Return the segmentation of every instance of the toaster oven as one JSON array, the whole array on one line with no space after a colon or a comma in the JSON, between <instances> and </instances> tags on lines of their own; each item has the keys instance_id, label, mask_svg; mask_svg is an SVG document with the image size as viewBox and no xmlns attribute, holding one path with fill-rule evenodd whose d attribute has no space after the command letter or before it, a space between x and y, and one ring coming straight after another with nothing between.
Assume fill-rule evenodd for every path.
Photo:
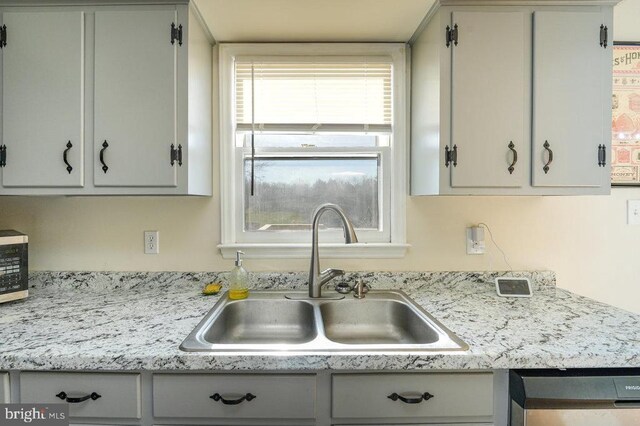
<instances>
[{"instance_id":1,"label":"toaster oven","mask_svg":"<svg viewBox=\"0 0 640 426\"><path fill-rule=\"evenodd\" d=\"M26 298L28 295L28 236L14 230L0 230L0 303Z\"/></svg>"}]
</instances>

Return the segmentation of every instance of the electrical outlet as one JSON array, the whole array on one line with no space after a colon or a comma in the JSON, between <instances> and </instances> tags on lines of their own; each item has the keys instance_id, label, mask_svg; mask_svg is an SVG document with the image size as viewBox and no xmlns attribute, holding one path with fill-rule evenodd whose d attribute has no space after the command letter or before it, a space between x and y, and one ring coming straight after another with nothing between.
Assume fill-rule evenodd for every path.
<instances>
[{"instance_id":1,"label":"electrical outlet","mask_svg":"<svg viewBox=\"0 0 640 426\"><path fill-rule=\"evenodd\" d=\"M628 225L640 225L640 200L628 200Z\"/></svg>"},{"instance_id":2,"label":"electrical outlet","mask_svg":"<svg viewBox=\"0 0 640 426\"><path fill-rule=\"evenodd\" d=\"M144 231L144 254L159 254L159 231Z\"/></svg>"},{"instance_id":3,"label":"electrical outlet","mask_svg":"<svg viewBox=\"0 0 640 426\"><path fill-rule=\"evenodd\" d=\"M481 233L482 237L479 241L474 241L472 238L473 228L469 226L466 230L466 247L468 255L481 255L485 253L485 249L484 232Z\"/></svg>"}]
</instances>

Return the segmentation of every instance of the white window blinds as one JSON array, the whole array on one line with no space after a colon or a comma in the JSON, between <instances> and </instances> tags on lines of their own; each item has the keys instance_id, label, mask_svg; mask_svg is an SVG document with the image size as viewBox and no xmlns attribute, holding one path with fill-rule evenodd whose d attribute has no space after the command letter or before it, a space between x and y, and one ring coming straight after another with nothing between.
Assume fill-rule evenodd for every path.
<instances>
[{"instance_id":1,"label":"white window blinds","mask_svg":"<svg viewBox=\"0 0 640 426\"><path fill-rule=\"evenodd\" d=\"M235 118L238 131L361 131L390 133L392 125L392 64L390 58L371 57L362 59L297 57L291 59L265 60L237 57L235 64Z\"/></svg>"}]
</instances>

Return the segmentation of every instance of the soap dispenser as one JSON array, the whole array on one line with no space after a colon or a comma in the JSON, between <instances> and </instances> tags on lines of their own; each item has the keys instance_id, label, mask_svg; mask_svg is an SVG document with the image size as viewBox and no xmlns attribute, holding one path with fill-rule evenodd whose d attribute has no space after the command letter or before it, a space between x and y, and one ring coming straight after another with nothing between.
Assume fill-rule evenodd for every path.
<instances>
[{"instance_id":1,"label":"soap dispenser","mask_svg":"<svg viewBox=\"0 0 640 426\"><path fill-rule=\"evenodd\" d=\"M235 300L246 299L249 294L249 279L248 272L243 268L242 263L243 261L241 257L244 253L241 251L237 251L236 254L235 266L230 273L229 278L229 292L228 294L230 299Z\"/></svg>"}]
</instances>

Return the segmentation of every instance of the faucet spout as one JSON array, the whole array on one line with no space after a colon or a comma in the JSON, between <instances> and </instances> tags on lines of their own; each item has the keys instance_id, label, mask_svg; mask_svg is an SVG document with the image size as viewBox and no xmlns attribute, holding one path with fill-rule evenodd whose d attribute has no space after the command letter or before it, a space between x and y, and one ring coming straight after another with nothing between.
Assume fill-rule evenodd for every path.
<instances>
[{"instance_id":1,"label":"faucet spout","mask_svg":"<svg viewBox=\"0 0 640 426\"><path fill-rule=\"evenodd\" d=\"M340 269L336 269L331 268L324 270L320 275L320 284L321 286L335 278L344 275L345 271Z\"/></svg>"},{"instance_id":2,"label":"faucet spout","mask_svg":"<svg viewBox=\"0 0 640 426\"><path fill-rule=\"evenodd\" d=\"M336 204L327 203L320 206L314 211L312 222L312 237L311 258L309 278L309 298L320 298L322 286L336 277L344 274L343 270L328 269L320 273L318 243L318 232L320 220L323 213L328 210L335 212L341 219L344 231L345 244L357 243L358 241L354 226L342 209Z\"/></svg>"}]
</instances>

